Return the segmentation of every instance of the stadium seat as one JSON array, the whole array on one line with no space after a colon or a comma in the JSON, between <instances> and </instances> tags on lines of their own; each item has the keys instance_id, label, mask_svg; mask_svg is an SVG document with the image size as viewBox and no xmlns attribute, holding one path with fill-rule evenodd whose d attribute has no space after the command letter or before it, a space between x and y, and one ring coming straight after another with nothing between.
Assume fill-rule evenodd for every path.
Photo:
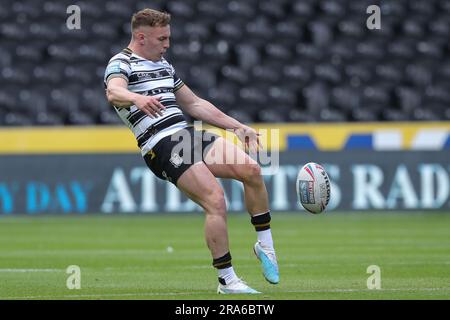
<instances>
[{"instance_id":1,"label":"stadium seat","mask_svg":"<svg viewBox=\"0 0 450 320\"><path fill-rule=\"evenodd\" d=\"M450 82L446 82L446 84L443 80L442 83L438 83L428 86L425 90L425 97L444 103L450 105Z\"/></svg>"},{"instance_id":2,"label":"stadium seat","mask_svg":"<svg viewBox=\"0 0 450 320\"><path fill-rule=\"evenodd\" d=\"M165 6L166 0L152 0L151 4L151 8L155 9L156 10L165 10ZM136 2L135 9L134 11L136 12L149 7L150 6L148 1L144 0L142 0Z\"/></svg>"},{"instance_id":3,"label":"stadium seat","mask_svg":"<svg viewBox=\"0 0 450 320\"><path fill-rule=\"evenodd\" d=\"M353 49L356 45L356 40L346 38L342 38L333 43L328 47L328 51L330 55L332 60L337 59L341 60L345 64L349 63L347 65L352 66L355 62L354 60L356 55Z\"/></svg>"},{"instance_id":4,"label":"stadium seat","mask_svg":"<svg viewBox=\"0 0 450 320\"><path fill-rule=\"evenodd\" d=\"M394 42L390 42L387 47L387 50L388 54L394 58L404 59L404 60L412 58L416 55L416 50L414 41L412 41L409 39L400 39Z\"/></svg>"},{"instance_id":5,"label":"stadium seat","mask_svg":"<svg viewBox=\"0 0 450 320\"><path fill-rule=\"evenodd\" d=\"M191 39L202 41L203 41L209 38L211 33L209 25L204 23L196 22L189 22L184 25L185 31L185 35Z\"/></svg>"},{"instance_id":6,"label":"stadium seat","mask_svg":"<svg viewBox=\"0 0 450 320\"><path fill-rule=\"evenodd\" d=\"M417 52L421 54L425 57L432 59L440 59L444 57L444 51L442 46L437 41L433 41L432 37L431 39L427 39L426 41L421 41L416 44L416 48Z\"/></svg>"},{"instance_id":7,"label":"stadium seat","mask_svg":"<svg viewBox=\"0 0 450 320\"><path fill-rule=\"evenodd\" d=\"M226 9L227 5L227 1L220 1L202 0L197 3L197 11L199 15L204 16L211 17L211 18L219 20L225 17L226 17L227 13Z\"/></svg>"},{"instance_id":8,"label":"stadium seat","mask_svg":"<svg viewBox=\"0 0 450 320\"><path fill-rule=\"evenodd\" d=\"M337 86L332 89L331 93L331 97L333 106L340 110L349 111L356 109L360 109L362 106L361 102L360 91L347 85L342 86Z\"/></svg>"},{"instance_id":9,"label":"stadium seat","mask_svg":"<svg viewBox=\"0 0 450 320\"><path fill-rule=\"evenodd\" d=\"M82 112L79 111L69 112L66 122L66 123L70 125L92 125L96 123L96 119L92 116L89 114Z\"/></svg>"},{"instance_id":10,"label":"stadium seat","mask_svg":"<svg viewBox=\"0 0 450 320\"><path fill-rule=\"evenodd\" d=\"M310 18L313 16L314 12L314 5L312 1L309 1L297 0L293 6L292 8L293 10L294 15L296 15L301 19Z\"/></svg>"},{"instance_id":11,"label":"stadium seat","mask_svg":"<svg viewBox=\"0 0 450 320\"><path fill-rule=\"evenodd\" d=\"M231 49L229 44L227 41L220 39L221 40L209 42L201 46L202 57L213 62L221 64L226 64L230 59L230 55Z\"/></svg>"},{"instance_id":12,"label":"stadium seat","mask_svg":"<svg viewBox=\"0 0 450 320\"><path fill-rule=\"evenodd\" d=\"M320 110L320 120L326 122L343 122L347 120L347 118L346 114L339 110L335 109L327 108L323 108L325 109Z\"/></svg>"},{"instance_id":13,"label":"stadium seat","mask_svg":"<svg viewBox=\"0 0 450 320\"><path fill-rule=\"evenodd\" d=\"M108 22L106 21L96 21L98 22L94 22L91 26L91 33L98 39L111 41L117 37L117 34L120 28L120 24Z\"/></svg>"},{"instance_id":14,"label":"stadium seat","mask_svg":"<svg viewBox=\"0 0 450 320\"><path fill-rule=\"evenodd\" d=\"M33 123L30 116L26 114L23 114L19 112L15 111L11 111L5 115L3 120L5 125L8 126L29 126L33 124Z\"/></svg>"},{"instance_id":15,"label":"stadium seat","mask_svg":"<svg viewBox=\"0 0 450 320\"><path fill-rule=\"evenodd\" d=\"M422 87L426 86L430 84L432 80L432 74L430 70L424 65L416 64L411 64L406 67L405 73L407 81L414 85L418 87Z\"/></svg>"},{"instance_id":16,"label":"stadium seat","mask_svg":"<svg viewBox=\"0 0 450 320\"><path fill-rule=\"evenodd\" d=\"M105 14L110 17L114 20L116 19L129 20L132 15L134 12L133 7L124 2L114 1L109 1L105 3L104 8L104 14Z\"/></svg>"},{"instance_id":17,"label":"stadium seat","mask_svg":"<svg viewBox=\"0 0 450 320\"><path fill-rule=\"evenodd\" d=\"M83 12L83 18L87 17L91 17L97 19L105 15L106 16L104 12L104 5L103 5L98 2L84 0L82 1L77 2L77 4L80 8L80 11Z\"/></svg>"},{"instance_id":18,"label":"stadium seat","mask_svg":"<svg viewBox=\"0 0 450 320\"><path fill-rule=\"evenodd\" d=\"M364 23L360 17L360 16L353 16L348 19L345 19L341 21L337 24L337 28L340 33L342 37L347 39L350 38L361 39L365 34L365 29L364 31L365 26ZM336 42L333 44L337 44L340 42Z\"/></svg>"},{"instance_id":19,"label":"stadium seat","mask_svg":"<svg viewBox=\"0 0 450 320\"><path fill-rule=\"evenodd\" d=\"M450 22L447 16L440 16L435 19L433 19L428 23L428 27L432 34L436 36L438 36L447 37L450 32Z\"/></svg>"},{"instance_id":20,"label":"stadium seat","mask_svg":"<svg viewBox=\"0 0 450 320\"><path fill-rule=\"evenodd\" d=\"M34 22L29 25L29 30L30 38L35 39L45 39L48 43L52 43L57 40L60 36L60 32L61 28L60 27L61 23L54 20L50 19L45 22L38 21L40 22Z\"/></svg>"},{"instance_id":21,"label":"stadium seat","mask_svg":"<svg viewBox=\"0 0 450 320\"><path fill-rule=\"evenodd\" d=\"M292 59L293 55L290 45L283 44L279 43L268 43L265 47L264 49L266 58L270 60L271 61L278 61L276 60L284 61L288 61Z\"/></svg>"},{"instance_id":22,"label":"stadium seat","mask_svg":"<svg viewBox=\"0 0 450 320\"><path fill-rule=\"evenodd\" d=\"M23 85L28 85L30 82L30 78L29 74L31 69L32 71L32 66L29 64L18 65L16 64L17 65L8 66L2 69L0 75L0 81L4 83L7 83Z\"/></svg>"},{"instance_id":23,"label":"stadium seat","mask_svg":"<svg viewBox=\"0 0 450 320\"><path fill-rule=\"evenodd\" d=\"M380 80L385 82L386 83L390 83L394 85L396 85L400 84L403 78L403 66L399 64L387 62L380 62L375 68L375 72L378 77Z\"/></svg>"},{"instance_id":24,"label":"stadium seat","mask_svg":"<svg viewBox=\"0 0 450 320\"><path fill-rule=\"evenodd\" d=\"M226 79L239 84L245 84L247 83L249 78L248 74L241 69L232 65L226 65L221 68L221 75Z\"/></svg>"},{"instance_id":25,"label":"stadium seat","mask_svg":"<svg viewBox=\"0 0 450 320\"><path fill-rule=\"evenodd\" d=\"M6 111L13 110L14 108L17 104L18 97L18 93L20 89L20 86L15 86L10 83L9 83L0 87L0 105L2 108L2 110ZM11 94L12 92L17 94ZM0 112L3 114L6 112Z\"/></svg>"},{"instance_id":26,"label":"stadium seat","mask_svg":"<svg viewBox=\"0 0 450 320\"><path fill-rule=\"evenodd\" d=\"M286 14L284 9L283 7L283 3L276 1L278 2L272 1L263 1L258 3L258 8L260 13L261 13L265 16L278 20L283 20Z\"/></svg>"},{"instance_id":27,"label":"stadium seat","mask_svg":"<svg viewBox=\"0 0 450 320\"><path fill-rule=\"evenodd\" d=\"M235 86L231 86L226 84L222 84L215 87L212 87L208 89L207 95L213 104L223 111L225 111L234 107L236 103L236 95L233 93L237 90Z\"/></svg>"},{"instance_id":28,"label":"stadium seat","mask_svg":"<svg viewBox=\"0 0 450 320\"><path fill-rule=\"evenodd\" d=\"M422 102L421 93L420 95L419 91L414 88L401 86L395 89L395 95L396 97L401 110L405 111L405 112L409 113L416 108L418 108L421 106Z\"/></svg>"},{"instance_id":29,"label":"stadium seat","mask_svg":"<svg viewBox=\"0 0 450 320\"><path fill-rule=\"evenodd\" d=\"M384 47L379 41L373 40L364 40L366 41L362 41L357 45L356 50L357 53L359 58L365 60L380 60L385 56L385 52Z\"/></svg>"},{"instance_id":30,"label":"stadium seat","mask_svg":"<svg viewBox=\"0 0 450 320\"><path fill-rule=\"evenodd\" d=\"M443 119L440 120L450 120L450 108L447 108L444 112L443 117L444 115Z\"/></svg>"},{"instance_id":31,"label":"stadium seat","mask_svg":"<svg viewBox=\"0 0 450 320\"><path fill-rule=\"evenodd\" d=\"M16 43L20 43L24 40L29 38L28 31L27 29L28 25L11 22L5 22L7 23L2 23L0 26L0 36L4 39L8 39L18 42Z\"/></svg>"},{"instance_id":32,"label":"stadium seat","mask_svg":"<svg viewBox=\"0 0 450 320\"><path fill-rule=\"evenodd\" d=\"M19 19L21 19L18 17L22 17L23 21L32 21L36 19L40 16L42 8L41 5L40 1L31 1L27 0L29 1L23 1L17 2L17 1L12 4L12 11L11 13Z\"/></svg>"},{"instance_id":33,"label":"stadium seat","mask_svg":"<svg viewBox=\"0 0 450 320\"><path fill-rule=\"evenodd\" d=\"M347 65L344 71L345 74L347 78L351 81L357 81L357 83L366 83L370 82L373 77L373 71L371 71L375 68L372 64L364 62L355 62L357 63Z\"/></svg>"},{"instance_id":34,"label":"stadium seat","mask_svg":"<svg viewBox=\"0 0 450 320\"><path fill-rule=\"evenodd\" d=\"M268 40L272 38L274 34L274 31L268 18L264 17L265 16L261 16L247 23L246 27L247 35L250 38L259 38L263 40Z\"/></svg>"},{"instance_id":35,"label":"stadium seat","mask_svg":"<svg viewBox=\"0 0 450 320\"><path fill-rule=\"evenodd\" d=\"M378 121L380 117L377 111L369 108L365 109L361 109L357 109L351 110L351 116L350 120L352 121L365 122L374 122Z\"/></svg>"},{"instance_id":36,"label":"stadium seat","mask_svg":"<svg viewBox=\"0 0 450 320\"><path fill-rule=\"evenodd\" d=\"M298 85L306 85L310 80L312 76L311 73L310 67L308 64L304 64L298 63L300 64L287 64L283 66L282 72L282 76L286 78L288 81L292 81Z\"/></svg>"},{"instance_id":37,"label":"stadium seat","mask_svg":"<svg viewBox=\"0 0 450 320\"><path fill-rule=\"evenodd\" d=\"M313 44L318 47L324 47L328 46L331 42L333 37L332 28L330 24L325 21L321 20L317 21L312 21L308 23L307 29L309 30L311 39Z\"/></svg>"},{"instance_id":38,"label":"stadium seat","mask_svg":"<svg viewBox=\"0 0 450 320\"><path fill-rule=\"evenodd\" d=\"M388 0L380 3L381 12L385 15L389 16L398 17L404 17L406 14L408 9L406 4L405 1L392 0Z\"/></svg>"},{"instance_id":39,"label":"stadium seat","mask_svg":"<svg viewBox=\"0 0 450 320\"><path fill-rule=\"evenodd\" d=\"M61 126L65 124L64 118L59 114L55 113L51 113L44 111L45 112L40 112L36 114L33 120L34 120L34 124L40 126L52 126L57 125Z\"/></svg>"},{"instance_id":40,"label":"stadium seat","mask_svg":"<svg viewBox=\"0 0 450 320\"><path fill-rule=\"evenodd\" d=\"M256 121L261 122L282 123L287 121L287 113L289 109L288 107L283 109L278 106L272 106L274 107L265 108L258 111L256 117Z\"/></svg>"},{"instance_id":41,"label":"stadium seat","mask_svg":"<svg viewBox=\"0 0 450 320\"><path fill-rule=\"evenodd\" d=\"M192 19L195 13L195 8L191 7L186 1L171 1L167 3L167 11L174 15L175 16L181 19Z\"/></svg>"},{"instance_id":42,"label":"stadium seat","mask_svg":"<svg viewBox=\"0 0 450 320\"><path fill-rule=\"evenodd\" d=\"M236 57L237 63L242 70L247 70L251 68L256 65L260 64L262 60L260 50L249 44L245 43L240 43L234 46L234 53Z\"/></svg>"},{"instance_id":43,"label":"stadium seat","mask_svg":"<svg viewBox=\"0 0 450 320\"><path fill-rule=\"evenodd\" d=\"M16 105L14 109L21 111L22 114L27 114L31 116L36 115L42 112L47 112L47 96L40 91L35 89L29 90L31 89L23 89L19 91L18 98L16 101Z\"/></svg>"},{"instance_id":44,"label":"stadium seat","mask_svg":"<svg viewBox=\"0 0 450 320\"><path fill-rule=\"evenodd\" d=\"M251 1L241 1L233 0L235 1L230 1L227 8L230 15L231 16L237 16L246 19L250 18L255 17L256 11L254 4L252 5Z\"/></svg>"},{"instance_id":45,"label":"stadium seat","mask_svg":"<svg viewBox=\"0 0 450 320\"><path fill-rule=\"evenodd\" d=\"M345 1L338 0L340 1L323 1L319 3L319 7L321 10L323 12L328 16L342 17L346 13L345 2Z\"/></svg>"},{"instance_id":46,"label":"stadium seat","mask_svg":"<svg viewBox=\"0 0 450 320\"><path fill-rule=\"evenodd\" d=\"M442 119L432 110L427 109L422 107L421 107L414 109L412 113L413 117L413 120L424 121L438 121Z\"/></svg>"},{"instance_id":47,"label":"stadium seat","mask_svg":"<svg viewBox=\"0 0 450 320\"><path fill-rule=\"evenodd\" d=\"M106 110L101 112L98 118L98 122L102 124L111 125L119 125L123 124L123 123L117 114L117 113L112 110Z\"/></svg>"},{"instance_id":48,"label":"stadium seat","mask_svg":"<svg viewBox=\"0 0 450 320\"><path fill-rule=\"evenodd\" d=\"M248 87L244 87L239 90L239 97L245 106L251 106L251 108L258 108L262 107L267 106L268 100L267 88L261 87L251 86Z\"/></svg>"},{"instance_id":49,"label":"stadium seat","mask_svg":"<svg viewBox=\"0 0 450 320\"><path fill-rule=\"evenodd\" d=\"M295 92L284 86L276 85L270 87L268 91L269 97L269 103L275 105L281 105L291 107L295 107L297 100L296 92Z\"/></svg>"},{"instance_id":50,"label":"stadium seat","mask_svg":"<svg viewBox=\"0 0 450 320\"><path fill-rule=\"evenodd\" d=\"M424 37L426 33L424 22L421 17L415 16L411 16L403 22L403 34L404 34L409 37L416 39L414 40L420 39Z\"/></svg>"},{"instance_id":51,"label":"stadium seat","mask_svg":"<svg viewBox=\"0 0 450 320\"><path fill-rule=\"evenodd\" d=\"M199 53L202 48L199 42L195 41L187 42L182 42L174 44L171 49L173 54L174 55L178 57L184 61L189 61L192 63L197 62L199 59Z\"/></svg>"},{"instance_id":52,"label":"stadium seat","mask_svg":"<svg viewBox=\"0 0 450 320\"><path fill-rule=\"evenodd\" d=\"M243 123L250 123L254 122L255 115L249 113L243 109L231 109L229 110L228 111L228 115L234 118Z\"/></svg>"},{"instance_id":53,"label":"stadium seat","mask_svg":"<svg viewBox=\"0 0 450 320\"><path fill-rule=\"evenodd\" d=\"M286 40L291 41L295 43L301 41L303 37L303 29L302 29L300 24L294 21L280 21L282 22L278 22L275 26L275 30L276 34L275 35L276 39L278 39L286 41Z\"/></svg>"},{"instance_id":54,"label":"stadium seat","mask_svg":"<svg viewBox=\"0 0 450 320\"><path fill-rule=\"evenodd\" d=\"M395 121L399 122L404 121L408 121L412 120L412 117L402 111L392 108L385 108L381 113L381 119L387 121Z\"/></svg>"},{"instance_id":55,"label":"stadium seat","mask_svg":"<svg viewBox=\"0 0 450 320\"><path fill-rule=\"evenodd\" d=\"M330 103L329 92L329 88L324 83L320 82L315 82L305 87L301 91L301 98L300 102L304 101L304 104L306 108L311 114L315 115L319 114L322 109L329 108Z\"/></svg>"},{"instance_id":56,"label":"stadium seat","mask_svg":"<svg viewBox=\"0 0 450 320\"><path fill-rule=\"evenodd\" d=\"M280 68L281 70L282 66L278 64L274 63L270 65L257 65L252 68L251 73L253 80L257 83L268 83L266 84L274 83L278 83L281 79Z\"/></svg>"},{"instance_id":57,"label":"stadium seat","mask_svg":"<svg viewBox=\"0 0 450 320\"><path fill-rule=\"evenodd\" d=\"M317 47L310 44L302 43L298 43L300 44L297 44L295 49L296 49L297 56L301 61L308 60L314 61L314 62L322 60L324 56L324 51Z\"/></svg>"},{"instance_id":58,"label":"stadium seat","mask_svg":"<svg viewBox=\"0 0 450 320\"><path fill-rule=\"evenodd\" d=\"M244 26L240 22L239 20L235 21L231 20L230 21L226 20L228 21L219 21L216 25L215 29L219 38L222 39L230 41L237 41L237 42L241 40L243 36L242 30Z\"/></svg>"},{"instance_id":59,"label":"stadium seat","mask_svg":"<svg viewBox=\"0 0 450 320\"><path fill-rule=\"evenodd\" d=\"M316 122L320 120L311 114L308 111L295 109L291 109L288 114L288 118L287 121L290 122Z\"/></svg>"},{"instance_id":60,"label":"stadium seat","mask_svg":"<svg viewBox=\"0 0 450 320\"><path fill-rule=\"evenodd\" d=\"M212 69L214 68L199 65L195 65L190 68L189 75L189 85L192 85L202 89L207 89L211 87L211 86L215 87L217 83L216 70Z\"/></svg>"}]
</instances>

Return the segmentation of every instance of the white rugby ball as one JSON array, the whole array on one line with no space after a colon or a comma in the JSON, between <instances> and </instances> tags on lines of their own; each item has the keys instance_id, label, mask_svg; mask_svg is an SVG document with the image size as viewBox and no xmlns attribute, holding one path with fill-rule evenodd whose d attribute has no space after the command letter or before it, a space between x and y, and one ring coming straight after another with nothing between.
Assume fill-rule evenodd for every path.
<instances>
[{"instance_id":1,"label":"white rugby ball","mask_svg":"<svg viewBox=\"0 0 450 320\"><path fill-rule=\"evenodd\" d=\"M330 188L330 181L328 175L322 166L313 162L311 162L306 164L299 170L296 182L296 191L299 203L308 211L314 214L318 214L324 211L329 202L331 189Z\"/></svg>"}]
</instances>

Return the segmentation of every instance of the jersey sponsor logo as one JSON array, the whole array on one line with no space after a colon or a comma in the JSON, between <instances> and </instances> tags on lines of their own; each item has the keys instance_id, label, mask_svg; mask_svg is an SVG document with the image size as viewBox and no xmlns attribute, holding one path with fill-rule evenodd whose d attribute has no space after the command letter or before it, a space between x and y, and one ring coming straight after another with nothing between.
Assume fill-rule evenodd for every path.
<instances>
[{"instance_id":1,"label":"jersey sponsor logo","mask_svg":"<svg viewBox=\"0 0 450 320\"><path fill-rule=\"evenodd\" d=\"M146 71L136 72L136 80L139 81L146 79L157 79L166 77L170 77L173 75L166 69L162 69L164 70Z\"/></svg>"}]
</instances>

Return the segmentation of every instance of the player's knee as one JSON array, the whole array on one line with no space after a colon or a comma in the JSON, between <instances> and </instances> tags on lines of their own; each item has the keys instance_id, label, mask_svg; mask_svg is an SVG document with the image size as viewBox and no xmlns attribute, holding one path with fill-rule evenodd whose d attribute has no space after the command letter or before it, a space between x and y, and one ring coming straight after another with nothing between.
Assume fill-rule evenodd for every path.
<instances>
[{"instance_id":1,"label":"player's knee","mask_svg":"<svg viewBox=\"0 0 450 320\"><path fill-rule=\"evenodd\" d=\"M259 181L261 177L261 167L256 163L250 163L252 164L247 164L242 168L241 173L241 177L244 182L246 182Z\"/></svg>"},{"instance_id":2,"label":"player's knee","mask_svg":"<svg viewBox=\"0 0 450 320\"><path fill-rule=\"evenodd\" d=\"M224 193L223 190L218 188L218 189L213 190L208 194L206 199L205 202L205 209L210 212L216 214L225 214L226 210L226 206Z\"/></svg>"}]
</instances>

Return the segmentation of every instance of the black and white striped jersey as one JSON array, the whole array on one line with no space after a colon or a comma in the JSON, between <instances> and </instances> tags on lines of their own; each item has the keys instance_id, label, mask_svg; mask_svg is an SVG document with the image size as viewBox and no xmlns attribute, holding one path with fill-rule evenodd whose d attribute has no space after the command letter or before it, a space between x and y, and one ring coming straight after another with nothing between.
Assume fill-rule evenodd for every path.
<instances>
[{"instance_id":1,"label":"black and white striped jersey","mask_svg":"<svg viewBox=\"0 0 450 320\"><path fill-rule=\"evenodd\" d=\"M174 92L184 85L182 80L178 78L172 65L167 62L164 58L157 62L153 62L143 58L133 53L130 49L126 48L111 58L105 71L104 80L105 89L109 80L115 77L121 77L128 82L128 90L140 94L161 97L160 102L164 105L166 109L162 111L163 115L152 119L134 105L126 108L113 106L122 120L133 132L143 155L149 152L152 147L163 138L172 134L188 125L182 111L177 104L175 97Z\"/></svg>"}]
</instances>

